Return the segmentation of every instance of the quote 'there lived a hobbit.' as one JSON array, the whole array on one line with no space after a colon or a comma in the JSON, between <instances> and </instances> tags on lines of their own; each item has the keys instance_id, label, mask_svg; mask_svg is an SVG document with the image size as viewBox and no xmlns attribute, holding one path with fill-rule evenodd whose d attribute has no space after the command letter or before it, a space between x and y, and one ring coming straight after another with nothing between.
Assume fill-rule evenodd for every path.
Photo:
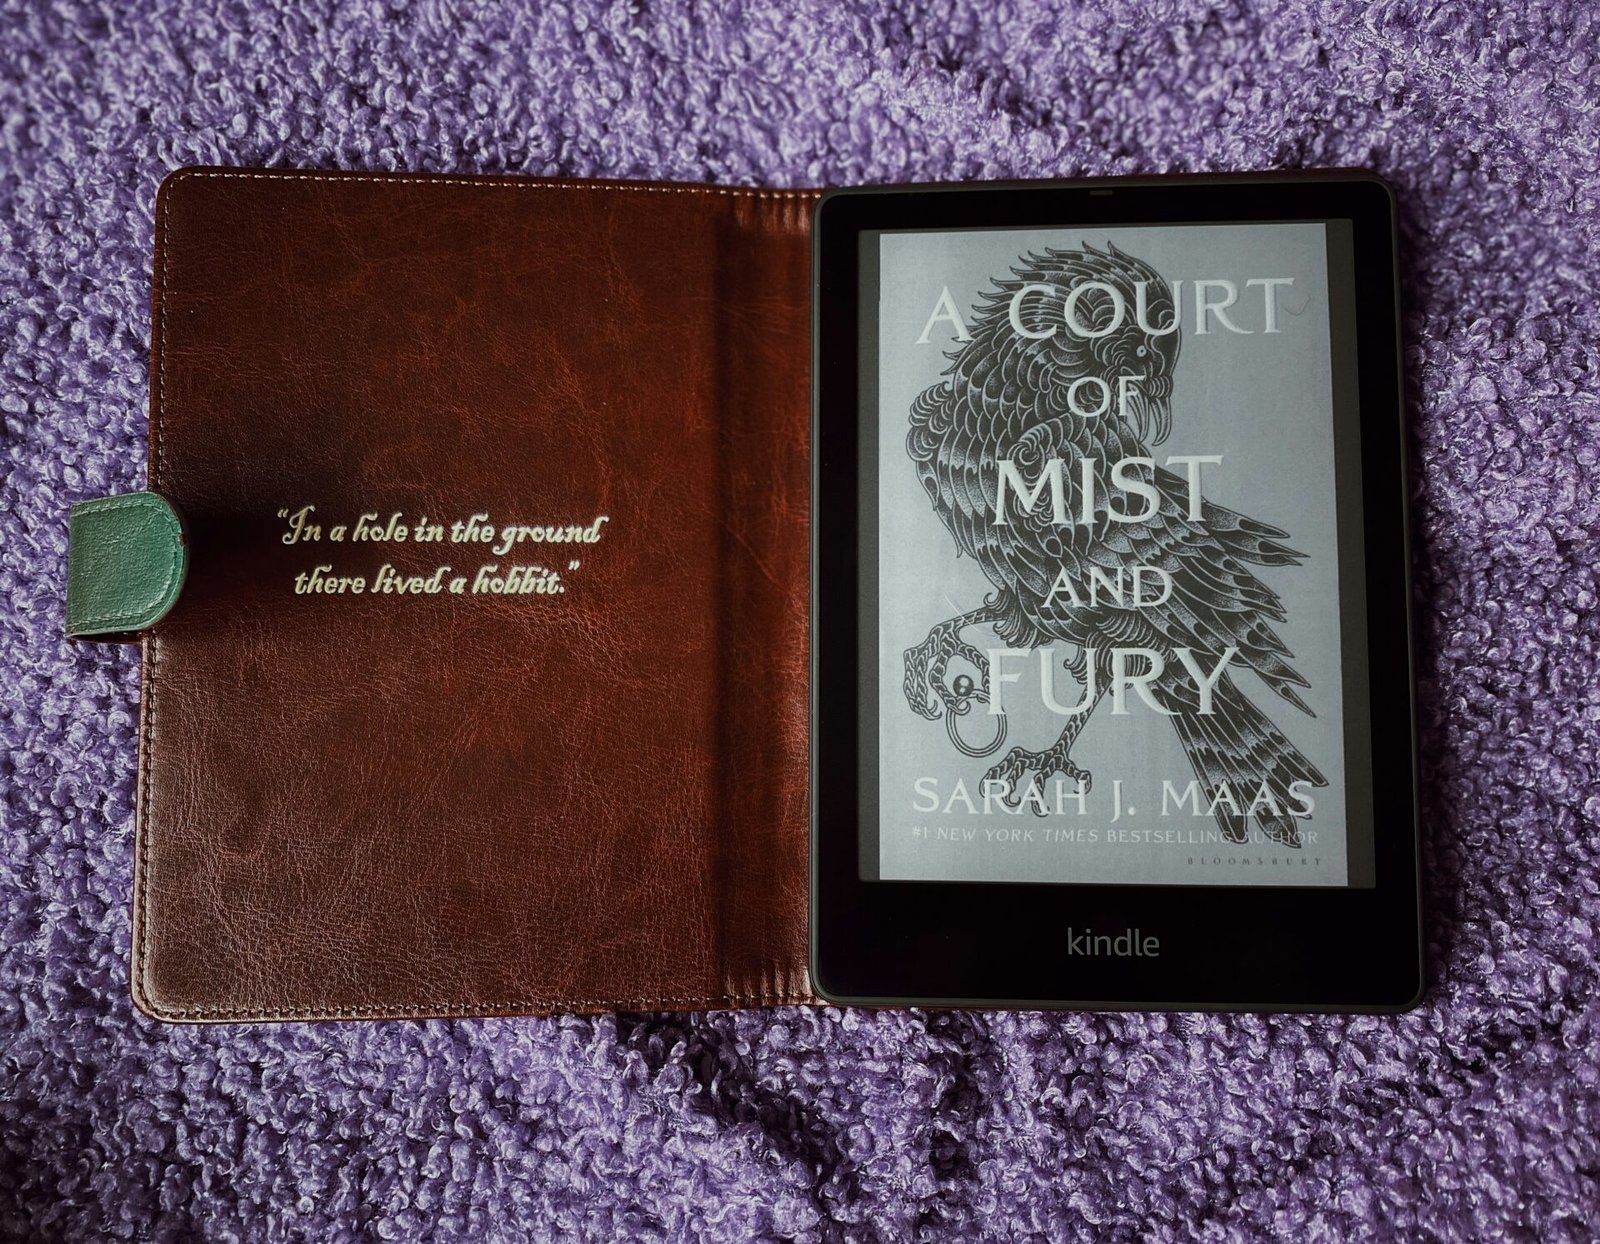
<instances>
[{"instance_id":1,"label":"quote 'there lived a hobbit.'","mask_svg":"<svg viewBox=\"0 0 1600 1244\"><path fill-rule=\"evenodd\" d=\"M335 520L319 514L314 504L280 508L276 516L285 522L280 541L312 555L312 560L292 576L292 589L295 595L386 595L402 598L429 596L549 596L565 594L571 577L581 569L584 547L600 542L610 519L600 514L585 523L531 524L492 521L487 511L453 519L369 511ZM436 563L420 567L385 561L374 572L356 573L340 568L341 554L359 546L423 546L441 553Z\"/></svg>"}]
</instances>

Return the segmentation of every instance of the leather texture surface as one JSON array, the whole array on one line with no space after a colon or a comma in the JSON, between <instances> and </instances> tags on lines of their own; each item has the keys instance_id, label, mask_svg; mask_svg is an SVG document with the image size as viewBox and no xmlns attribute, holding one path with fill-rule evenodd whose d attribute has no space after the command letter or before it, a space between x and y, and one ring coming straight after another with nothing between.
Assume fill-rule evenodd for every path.
<instances>
[{"instance_id":1,"label":"leather texture surface","mask_svg":"<svg viewBox=\"0 0 1600 1244\"><path fill-rule=\"evenodd\" d=\"M157 202L149 483L184 512L191 541L189 580L175 608L145 637L132 978L139 1008L163 1020L315 1019L718 1008L816 1001L807 972L807 542L810 192L466 177L189 169L167 178ZM565 594L295 594L295 576L321 563L375 584L385 563L402 577L534 563L560 571ZM605 525L595 544L524 544L499 557L491 544L329 541L332 525L400 513L406 521ZM324 542L285 544L285 518L309 504Z\"/></svg>"},{"instance_id":2,"label":"leather texture surface","mask_svg":"<svg viewBox=\"0 0 1600 1244\"><path fill-rule=\"evenodd\" d=\"M136 638L134 633L155 623L169 611L179 595L186 575L188 553L182 521L165 499L146 490L74 503L69 520L69 556L65 632L71 637L115 639Z\"/></svg>"}]
</instances>

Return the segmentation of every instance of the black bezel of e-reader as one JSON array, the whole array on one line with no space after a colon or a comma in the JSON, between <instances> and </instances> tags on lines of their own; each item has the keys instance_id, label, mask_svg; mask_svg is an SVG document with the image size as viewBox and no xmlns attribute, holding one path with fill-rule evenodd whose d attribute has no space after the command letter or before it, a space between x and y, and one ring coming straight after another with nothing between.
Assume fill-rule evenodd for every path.
<instances>
[{"instance_id":1,"label":"black bezel of e-reader","mask_svg":"<svg viewBox=\"0 0 1600 1244\"><path fill-rule=\"evenodd\" d=\"M1391 188L1374 174L1352 171L868 188L831 191L815 207L813 245L813 408L810 966L817 992L839 1004L932 1007L1395 1012L1416 1006L1423 992L1415 717L1395 204ZM876 466L858 460L863 362L861 240L864 231L1317 221L1352 221L1361 480L1359 487L1366 575L1374 884L1369 888L864 880L857 865L864 824L858 770L863 702L876 695L876 670L860 659L860 476ZM1068 954L1068 930L1159 938L1158 956Z\"/></svg>"}]
</instances>

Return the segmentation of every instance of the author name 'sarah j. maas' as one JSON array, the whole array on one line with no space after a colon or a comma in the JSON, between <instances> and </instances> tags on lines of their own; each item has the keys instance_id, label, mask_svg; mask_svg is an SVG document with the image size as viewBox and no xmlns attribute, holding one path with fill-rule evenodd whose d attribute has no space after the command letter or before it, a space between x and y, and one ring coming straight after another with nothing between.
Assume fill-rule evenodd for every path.
<instances>
[{"instance_id":1,"label":"author name 'sarah j. maas'","mask_svg":"<svg viewBox=\"0 0 1600 1244\"><path fill-rule=\"evenodd\" d=\"M912 780L912 810L919 813L985 815L997 812L1012 816L1049 813L1103 816L1109 810L1111 823L1139 815L1139 808L1125 801L1122 779L1112 780L1108 808L1091 808L1090 786L1080 780L1072 782L1058 776L1050 783L1035 781L1024 786L1019 800L1006 781L984 780L972 787L962 778L950 784L935 776L920 776ZM1310 782L1291 783L1287 801L1280 800L1266 781L1253 790L1235 790L1226 783L1219 784L1208 799L1198 779L1179 784L1164 778L1161 789L1161 805L1155 816L1214 818L1219 810L1238 815L1253 816L1262 811L1306 820L1313 815L1316 805Z\"/></svg>"}]
</instances>

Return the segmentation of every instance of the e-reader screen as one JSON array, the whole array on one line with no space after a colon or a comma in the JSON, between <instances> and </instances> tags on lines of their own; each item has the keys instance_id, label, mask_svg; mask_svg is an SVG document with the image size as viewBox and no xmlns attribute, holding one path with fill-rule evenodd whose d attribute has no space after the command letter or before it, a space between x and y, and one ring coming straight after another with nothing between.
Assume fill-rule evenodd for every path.
<instances>
[{"instance_id":1,"label":"e-reader screen","mask_svg":"<svg viewBox=\"0 0 1600 1244\"><path fill-rule=\"evenodd\" d=\"M860 875L869 880L1233 886L1370 887L1375 883L1351 221L872 231L861 234L860 569L863 749Z\"/></svg>"}]
</instances>

